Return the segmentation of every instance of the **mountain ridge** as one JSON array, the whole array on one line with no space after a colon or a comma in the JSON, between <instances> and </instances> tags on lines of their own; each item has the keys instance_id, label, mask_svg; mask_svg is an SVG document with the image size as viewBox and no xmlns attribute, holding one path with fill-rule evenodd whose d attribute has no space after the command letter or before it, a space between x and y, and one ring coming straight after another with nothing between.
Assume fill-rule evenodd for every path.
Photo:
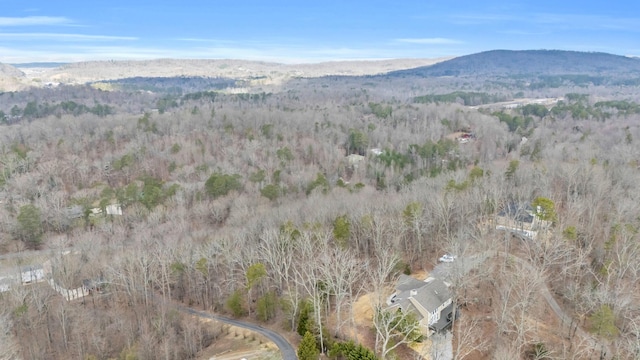
<instances>
[{"instance_id":1,"label":"mountain ridge","mask_svg":"<svg viewBox=\"0 0 640 360\"><path fill-rule=\"evenodd\" d=\"M388 76L412 76L431 77L454 76L484 76L528 74L535 75L584 74L618 76L631 73L640 75L640 59L600 52L585 52L561 50L492 50L458 57L428 66L390 72Z\"/></svg>"},{"instance_id":2,"label":"mountain ridge","mask_svg":"<svg viewBox=\"0 0 640 360\"><path fill-rule=\"evenodd\" d=\"M244 81L247 86L281 85L294 78L317 78L327 76L353 77L368 76L397 78L414 77L494 77L574 75L586 75L604 78L640 80L640 58L599 52L585 52L561 50L507 50L499 49L450 58L370 60L291 64L232 59L164 59L117 61L109 60L68 63L53 67L28 63L23 69L7 64L0 64L0 91L12 91L24 89L31 86L42 86L50 84L81 84L133 78L194 77L224 78ZM599 78L594 83L603 81Z\"/></svg>"}]
</instances>

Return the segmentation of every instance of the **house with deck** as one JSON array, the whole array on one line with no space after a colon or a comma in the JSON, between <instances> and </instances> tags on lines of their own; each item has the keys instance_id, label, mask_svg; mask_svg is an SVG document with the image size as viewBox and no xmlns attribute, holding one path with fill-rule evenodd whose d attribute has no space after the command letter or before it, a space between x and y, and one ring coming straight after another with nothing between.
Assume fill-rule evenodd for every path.
<instances>
[{"instance_id":1,"label":"house with deck","mask_svg":"<svg viewBox=\"0 0 640 360\"><path fill-rule=\"evenodd\" d=\"M452 297L449 287L445 282L437 278L429 277L422 281L406 275L401 275L396 286L396 291L388 300L389 310L398 310L413 313L416 317L424 334L428 336L435 332L441 331L449 326L453 322L454 311Z\"/></svg>"},{"instance_id":2,"label":"house with deck","mask_svg":"<svg viewBox=\"0 0 640 360\"><path fill-rule=\"evenodd\" d=\"M496 216L496 230L502 230L509 231L517 235L532 239L536 239L540 230L546 229L551 224L547 221L541 220L535 213L534 209L531 205L512 202L507 204Z\"/></svg>"}]
</instances>

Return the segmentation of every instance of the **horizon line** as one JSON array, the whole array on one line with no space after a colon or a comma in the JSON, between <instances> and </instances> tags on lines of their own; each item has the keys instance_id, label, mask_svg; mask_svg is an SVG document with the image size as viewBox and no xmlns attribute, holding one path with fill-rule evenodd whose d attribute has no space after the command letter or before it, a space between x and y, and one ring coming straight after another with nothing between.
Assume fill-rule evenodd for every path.
<instances>
[{"instance_id":1,"label":"horizon line","mask_svg":"<svg viewBox=\"0 0 640 360\"><path fill-rule=\"evenodd\" d=\"M127 59L103 58L75 60L52 60L14 61L0 61L0 64L7 64L15 67L19 66L39 64L57 64L64 65L80 63L97 62L110 62L114 63L123 62L137 62L169 60L192 61L240 61L268 63L290 65L295 65L316 64L338 62L369 62L399 60L428 60L445 59L449 60L455 58L489 52L496 51L524 52L537 51L557 51L593 54L598 53L637 59L640 55L628 54L618 54L599 51L586 51L554 49L499 49L495 49L473 52L460 55L450 55L427 57L414 57L410 56L404 57L386 57L346 58L325 59L321 58L306 58L294 57L272 58L266 57L262 58L256 57L255 58L249 57L245 58L239 57L172 57L166 56L131 58Z\"/></svg>"}]
</instances>

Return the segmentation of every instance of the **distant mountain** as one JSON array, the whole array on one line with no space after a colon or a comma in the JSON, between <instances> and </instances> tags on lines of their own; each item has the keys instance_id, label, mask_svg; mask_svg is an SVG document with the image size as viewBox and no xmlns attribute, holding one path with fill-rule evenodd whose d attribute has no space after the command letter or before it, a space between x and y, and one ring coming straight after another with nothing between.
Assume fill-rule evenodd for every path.
<instances>
[{"instance_id":1,"label":"distant mountain","mask_svg":"<svg viewBox=\"0 0 640 360\"><path fill-rule=\"evenodd\" d=\"M10 65L6 64L0 63L0 92L9 91L15 91L20 90L25 88L26 77L24 73L18 69Z\"/></svg>"},{"instance_id":2,"label":"distant mountain","mask_svg":"<svg viewBox=\"0 0 640 360\"><path fill-rule=\"evenodd\" d=\"M455 58L429 66L425 66L412 69L389 72L389 76L410 76L431 77L454 76L490 76L537 75L560 75L579 74L616 77L633 75L640 76L640 59L604 53L551 50L528 50L524 51L494 50Z\"/></svg>"},{"instance_id":3,"label":"distant mountain","mask_svg":"<svg viewBox=\"0 0 640 360\"><path fill-rule=\"evenodd\" d=\"M54 68L62 66L67 64L68 63L60 62L33 62L29 63L17 63L9 64L17 68Z\"/></svg>"},{"instance_id":4,"label":"distant mountain","mask_svg":"<svg viewBox=\"0 0 640 360\"><path fill-rule=\"evenodd\" d=\"M25 74L14 66L8 64L0 63L0 75L4 76L23 77L24 77Z\"/></svg>"},{"instance_id":5,"label":"distant mountain","mask_svg":"<svg viewBox=\"0 0 640 360\"><path fill-rule=\"evenodd\" d=\"M420 66L429 65L445 59L399 59L368 61L347 61L301 64L286 64L228 59L158 59L154 60L126 61L92 61L66 64L55 68L38 69L30 72L28 68L23 68L28 78L36 78L43 83L51 82L72 84L135 78L186 77L201 77L224 78L249 81L259 86L273 84L279 84L290 79L302 77L309 78L331 75L354 76L380 74L395 70L414 68Z\"/></svg>"}]
</instances>

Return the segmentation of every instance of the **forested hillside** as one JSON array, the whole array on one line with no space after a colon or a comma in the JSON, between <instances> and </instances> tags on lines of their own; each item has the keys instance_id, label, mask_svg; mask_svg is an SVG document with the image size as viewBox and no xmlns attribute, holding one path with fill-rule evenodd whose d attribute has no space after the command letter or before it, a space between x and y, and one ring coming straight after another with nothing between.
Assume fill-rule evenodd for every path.
<instances>
[{"instance_id":1,"label":"forested hillside","mask_svg":"<svg viewBox=\"0 0 640 360\"><path fill-rule=\"evenodd\" d=\"M640 59L604 53L554 50L527 50L521 51L499 50L493 50L480 53L457 57L434 65L394 72L390 75L403 75L410 74L424 76L479 76L513 75L517 74L524 75L533 75L537 74L550 75L577 74L596 74L610 76L615 75L620 76L625 75L637 77L640 70Z\"/></svg>"},{"instance_id":2,"label":"forested hillside","mask_svg":"<svg viewBox=\"0 0 640 360\"><path fill-rule=\"evenodd\" d=\"M534 87L517 82L497 84L492 77L430 79L406 73L402 75L295 79L278 89L260 87L241 93L169 91L158 85L153 92L123 87L121 91L101 91L85 85L0 94L0 267L5 275L27 265L40 264L56 283L69 290L90 284L91 295L68 302L46 282L8 288L0 293L0 346L10 358L37 359L196 359L221 336L219 330L175 310L177 303L264 324L288 335L293 342L343 360L348 349L384 358L416 356L403 342L430 343L429 339L403 336L393 329L399 322L384 321L385 303L400 273L430 273L444 252L458 255L449 278L459 314L452 327L455 359L635 358L640 350L640 288L640 219L640 89L610 82ZM535 240L496 229L497 214L511 204L535 205L536 216L546 223ZM511 108L484 106L497 101L558 97L550 106L534 102ZM474 269L464 271L464 259L483 259ZM566 317L559 317L546 296L555 300ZM368 315L358 310L363 301L372 308Z\"/></svg>"},{"instance_id":3,"label":"forested hillside","mask_svg":"<svg viewBox=\"0 0 640 360\"><path fill-rule=\"evenodd\" d=\"M25 81L26 83L25 74L16 68L10 65L0 63L0 91L13 91L20 90L26 88Z\"/></svg>"}]
</instances>

